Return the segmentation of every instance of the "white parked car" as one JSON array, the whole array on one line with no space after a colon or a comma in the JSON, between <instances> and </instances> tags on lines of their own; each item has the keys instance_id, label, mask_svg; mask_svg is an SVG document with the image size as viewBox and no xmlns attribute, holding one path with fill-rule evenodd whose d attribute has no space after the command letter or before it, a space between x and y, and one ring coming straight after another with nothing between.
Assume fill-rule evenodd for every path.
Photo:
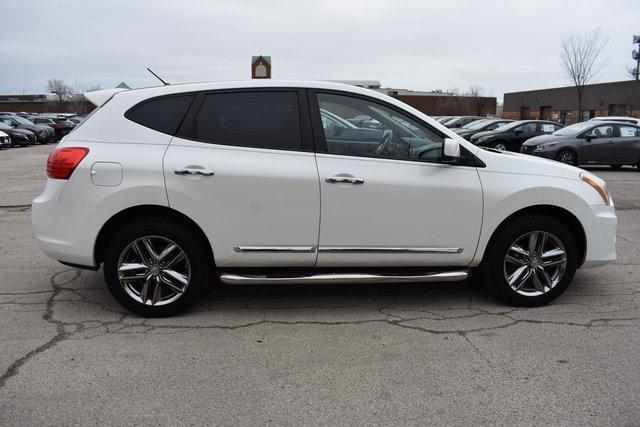
<instances>
[{"instance_id":1,"label":"white parked car","mask_svg":"<svg viewBox=\"0 0 640 427\"><path fill-rule=\"evenodd\" d=\"M12 143L10 138L9 135L4 132L0 131L0 149L2 148L6 148L11 147Z\"/></svg>"},{"instance_id":2,"label":"white parked car","mask_svg":"<svg viewBox=\"0 0 640 427\"><path fill-rule=\"evenodd\" d=\"M627 123L631 123L636 125L640 125L640 119L632 117L624 116L602 116L598 117L594 117L588 121L611 121Z\"/></svg>"},{"instance_id":3,"label":"white parked car","mask_svg":"<svg viewBox=\"0 0 640 427\"><path fill-rule=\"evenodd\" d=\"M592 174L561 163L515 153L480 149L408 105L378 92L338 83L261 81L188 84L122 91L106 90L85 94L99 108L60 143L47 162L48 179L42 194L33 201L32 220L38 242L44 253L68 265L96 269L102 265L106 282L114 297L129 310L147 316L171 315L185 308L216 278L227 284L403 283L465 280L473 269L481 271L490 289L506 303L529 306L544 304L559 296L569 285L578 267L598 266L615 260L616 212L604 182ZM381 124L375 130L329 125L328 117L346 120L364 115Z\"/></svg>"}]
</instances>

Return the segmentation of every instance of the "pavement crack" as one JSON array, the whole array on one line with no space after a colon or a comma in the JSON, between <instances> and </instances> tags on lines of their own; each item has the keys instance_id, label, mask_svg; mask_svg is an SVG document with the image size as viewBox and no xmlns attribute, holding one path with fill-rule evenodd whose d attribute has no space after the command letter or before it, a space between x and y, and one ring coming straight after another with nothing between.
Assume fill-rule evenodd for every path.
<instances>
[{"instance_id":1,"label":"pavement crack","mask_svg":"<svg viewBox=\"0 0 640 427\"><path fill-rule=\"evenodd\" d=\"M74 281L80 277L82 271L78 269L68 269L53 274L50 278L50 283L53 289L45 304L46 306L45 312L42 316L43 320L56 326L56 333L50 340L19 358L14 361L0 377L0 389L4 387L9 379L18 374L21 367L37 355L52 348L69 337L72 333L67 331L67 323L53 319L53 312L56 301L54 300L58 294L64 290L63 286ZM74 276L68 281L61 283L56 283L56 279L60 275L71 271L75 271ZM82 328L82 324L78 324L74 333L78 331L78 329Z\"/></svg>"}]
</instances>

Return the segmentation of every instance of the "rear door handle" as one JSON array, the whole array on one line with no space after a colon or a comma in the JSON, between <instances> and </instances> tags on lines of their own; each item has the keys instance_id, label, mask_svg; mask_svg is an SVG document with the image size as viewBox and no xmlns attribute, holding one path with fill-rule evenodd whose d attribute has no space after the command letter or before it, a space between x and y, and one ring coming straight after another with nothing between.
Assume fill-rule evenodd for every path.
<instances>
[{"instance_id":1,"label":"rear door handle","mask_svg":"<svg viewBox=\"0 0 640 427\"><path fill-rule=\"evenodd\" d=\"M359 184L363 184L365 179L361 178L342 176L334 176L332 177L326 177L325 180L328 183L342 183Z\"/></svg>"},{"instance_id":2,"label":"rear door handle","mask_svg":"<svg viewBox=\"0 0 640 427\"><path fill-rule=\"evenodd\" d=\"M174 173L178 175L192 175L211 176L215 174L216 173L212 170L208 169L190 168L181 168L174 170Z\"/></svg>"}]
</instances>

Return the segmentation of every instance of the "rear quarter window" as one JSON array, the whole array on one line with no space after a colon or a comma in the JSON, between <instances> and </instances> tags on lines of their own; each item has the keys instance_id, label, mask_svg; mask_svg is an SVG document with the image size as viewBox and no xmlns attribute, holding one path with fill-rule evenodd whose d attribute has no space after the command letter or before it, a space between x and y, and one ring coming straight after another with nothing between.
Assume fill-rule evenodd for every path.
<instances>
[{"instance_id":1,"label":"rear quarter window","mask_svg":"<svg viewBox=\"0 0 640 427\"><path fill-rule=\"evenodd\" d=\"M174 135L183 119L194 97L193 93L184 95L172 95L149 99L140 103L128 110L125 114L126 118L141 125L166 134Z\"/></svg>"}]
</instances>

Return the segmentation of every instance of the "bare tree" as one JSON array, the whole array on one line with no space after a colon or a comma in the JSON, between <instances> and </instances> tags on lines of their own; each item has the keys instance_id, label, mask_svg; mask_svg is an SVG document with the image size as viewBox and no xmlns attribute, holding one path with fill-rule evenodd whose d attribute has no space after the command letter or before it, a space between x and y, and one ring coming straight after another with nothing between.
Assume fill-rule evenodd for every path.
<instances>
[{"instance_id":1,"label":"bare tree","mask_svg":"<svg viewBox=\"0 0 640 427\"><path fill-rule=\"evenodd\" d=\"M480 116L484 114L487 106L487 99L484 95L484 90L481 86L477 85L471 85L466 95L471 98L471 102L476 115Z\"/></svg>"},{"instance_id":2,"label":"bare tree","mask_svg":"<svg viewBox=\"0 0 640 427\"><path fill-rule=\"evenodd\" d=\"M627 76L632 79L637 79L637 75L638 73L635 65L631 65L633 66L628 66L626 69Z\"/></svg>"},{"instance_id":3,"label":"bare tree","mask_svg":"<svg viewBox=\"0 0 640 427\"><path fill-rule=\"evenodd\" d=\"M590 33L580 34L572 34L562 40L560 57L563 71L567 78L572 81L575 87L578 100L578 120L582 120L582 106L585 87L597 74L602 68L601 56L602 52L607 44L608 40L601 37L599 30L596 30Z\"/></svg>"},{"instance_id":4,"label":"bare tree","mask_svg":"<svg viewBox=\"0 0 640 427\"><path fill-rule=\"evenodd\" d=\"M66 103L72 93L72 88L66 84L63 80L54 78L47 81L47 85L49 92L55 94L57 98L58 105L60 112L64 111Z\"/></svg>"}]
</instances>

